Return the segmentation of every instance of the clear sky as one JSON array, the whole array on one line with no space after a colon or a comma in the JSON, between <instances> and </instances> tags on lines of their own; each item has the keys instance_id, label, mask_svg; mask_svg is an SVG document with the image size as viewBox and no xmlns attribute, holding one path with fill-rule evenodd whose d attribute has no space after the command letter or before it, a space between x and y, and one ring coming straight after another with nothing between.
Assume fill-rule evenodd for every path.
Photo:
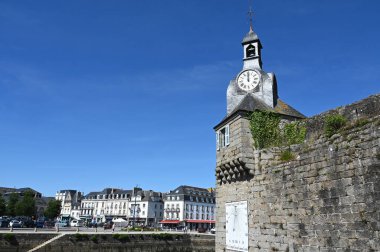
<instances>
[{"instance_id":1,"label":"clear sky","mask_svg":"<svg viewBox=\"0 0 380 252\"><path fill-rule=\"evenodd\" d=\"M204 187L215 187L215 138L213 127L226 115L226 91L229 81L242 69L242 39L249 29L247 0L67 0L63 1L45 0L0 0L0 186L13 187L32 187L47 196L53 196L58 189L77 189L86 193L108 187L131 188L137 184L143 188L166 192L182 184ZM380 0L254 0L254 28L263 44L263 69L276 74L280 98L308 116L359 100L380 91Z\"/></svg>"}]
</instances>

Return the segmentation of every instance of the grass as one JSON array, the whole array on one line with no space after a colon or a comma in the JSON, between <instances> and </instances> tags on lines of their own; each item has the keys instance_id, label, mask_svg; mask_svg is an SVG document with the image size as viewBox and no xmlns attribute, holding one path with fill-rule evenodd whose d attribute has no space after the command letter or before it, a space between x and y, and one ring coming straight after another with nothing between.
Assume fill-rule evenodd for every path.
<instances>
[{"instance_id":1,"label":"grass","mask_svg":"<svg viewBox=\"0 0 380 252\"><path fill-rule=\"evenodd\" d=\"M289 150L284 150L286 151L281 152L280 156L280 160L286 162L290 161L295 159L295 157L293 153Z\"/></svg>"}]
</instances>

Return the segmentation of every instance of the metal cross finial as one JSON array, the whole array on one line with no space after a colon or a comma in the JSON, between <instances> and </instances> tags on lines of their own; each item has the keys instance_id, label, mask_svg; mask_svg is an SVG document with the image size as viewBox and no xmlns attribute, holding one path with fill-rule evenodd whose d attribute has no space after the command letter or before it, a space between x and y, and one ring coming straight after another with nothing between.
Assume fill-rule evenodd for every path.
<instances>
[{"instance_id":1,"label":"metal cross finial","mask_svg":"<svg viewBox=\"0 0 380 252\"><path fill-rule=\"evenodd\" d=\"M253 23L252 25L253 21L253 16L252 5L252 1L249 1L249 10L247 14L248 14L250 23L250 30L253 30Z\"/></svg>"}]
</instances>

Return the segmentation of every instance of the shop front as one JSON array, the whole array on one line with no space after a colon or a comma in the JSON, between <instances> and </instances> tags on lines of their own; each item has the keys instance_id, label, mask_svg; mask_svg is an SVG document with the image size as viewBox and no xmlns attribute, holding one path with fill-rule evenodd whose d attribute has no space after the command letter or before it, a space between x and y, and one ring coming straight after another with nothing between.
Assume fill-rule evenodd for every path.
<instances>
[{"instance_id":1,"label":"shop front","mask_svg":"<svg viewBox=\"0 0 380 252\"><path fill-rule=\"evenodd\" d=\"M186 222L187 229L191 231L205 231L203 232L209 231L213 228L215 227L215 220L188 220L184 221Z\"/></svg>"},{"instance_id":2,"label":"shop front","mask_svg":"<svg viewBox=\"0 0 380 252\"><path fill-rule=\"evenodd\" d=\"M162 220L162 221L158 223L160 223L162 228L165 229L177 229L178 225L179 227L180 221L178 220Z\"/></svg>"}]
</instances>

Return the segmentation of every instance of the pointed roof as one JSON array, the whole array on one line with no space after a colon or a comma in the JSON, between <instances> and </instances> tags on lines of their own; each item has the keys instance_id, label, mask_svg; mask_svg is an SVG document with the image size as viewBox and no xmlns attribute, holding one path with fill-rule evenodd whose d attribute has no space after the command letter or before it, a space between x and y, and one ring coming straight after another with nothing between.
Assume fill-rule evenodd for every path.
<instances>
[{"instance_id":1,"label":"pointed roof","mask_svg":"<svg viewBox=\"0 0 380 252\"><path fill-rule=\"evenodd\" d=\"M244 44L255 41L259 40L258 36L253 30L252 26L250 26L250 30L249 31L245 36L243 39L242 44Z\"/></svg>"}]
</instances>

